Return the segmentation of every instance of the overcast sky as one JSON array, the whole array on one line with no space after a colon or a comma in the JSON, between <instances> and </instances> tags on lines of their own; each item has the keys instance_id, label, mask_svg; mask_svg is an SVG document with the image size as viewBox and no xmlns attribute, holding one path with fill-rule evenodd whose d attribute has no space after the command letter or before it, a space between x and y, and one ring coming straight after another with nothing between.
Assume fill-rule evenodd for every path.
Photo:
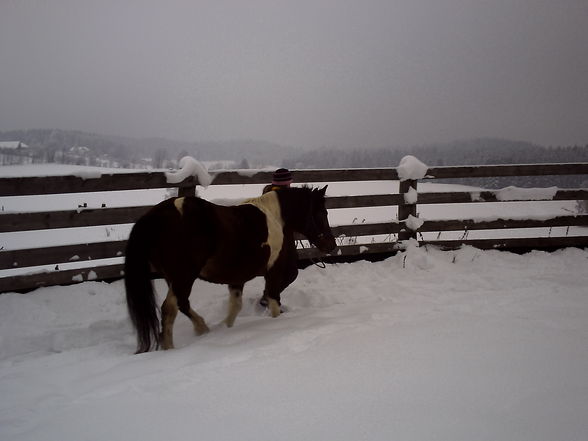
<instances>
[{"instance_id":1,"label":"overcast sky","mask_svg":"<svg viewBox=\"0 0 588 441\"><path fill-rule=\"evenodd\" d=\"M524 140L546 145L588 144L588 0L291 0L130 1L122 0L0 0L0 129L57 128L142 137L160 136L189 141L255 139L296 146L382 147L421 144L484 136Z\"/></svg>"}]
</instances>

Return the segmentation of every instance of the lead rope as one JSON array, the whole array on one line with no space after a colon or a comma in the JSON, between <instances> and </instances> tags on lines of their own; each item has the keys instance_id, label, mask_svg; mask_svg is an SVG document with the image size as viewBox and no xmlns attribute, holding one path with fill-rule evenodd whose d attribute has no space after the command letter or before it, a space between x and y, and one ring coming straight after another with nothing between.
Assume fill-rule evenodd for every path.
<instances>
[{"instance_id":1,"label":"lead rope","mask_svg":"<svg viewBox=\"0 0 588 441\"><path fill-rule=\"evenodd\" d=\"M325 269L326 267L326 263L320 257L318 258L312 258L309 260L313 263L312 264L322 269Z\"/></svg>"},{"instance_id":2,"label":"lead rope","mask_svg":"<svg viewBox=\"0 0 588 441\"><path fill-rule=\"evenodd\" d=\"M315 258L310 257L309 259L312 264L322 269L324 269L326 268L326 264L322 259L321 257ZM298 241L302 249L306 249L302 240L301 240L299 241Z\"/></svg>"}]
</instances>

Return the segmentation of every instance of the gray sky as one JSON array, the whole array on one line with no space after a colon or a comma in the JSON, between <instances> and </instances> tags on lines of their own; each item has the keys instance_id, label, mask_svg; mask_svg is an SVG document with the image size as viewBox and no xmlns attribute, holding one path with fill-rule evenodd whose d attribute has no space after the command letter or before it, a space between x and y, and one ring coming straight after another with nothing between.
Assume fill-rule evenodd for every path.
<instances>
[{"instance_id":1,"label":"gray sky","mask_svg":"<svg viewBox=\"0 0 588 441\"><path fill-rule=\"evenodd\" d=\"M291 0L130 1L122 0L0 0L0 129L33 128L62 128L141 137L160 136L192 141L240 139L259 139L297 146L381 147L419 144L482 136L492 136L553 145L588 144L588 0Z\"/></svg>"}]
</instances>

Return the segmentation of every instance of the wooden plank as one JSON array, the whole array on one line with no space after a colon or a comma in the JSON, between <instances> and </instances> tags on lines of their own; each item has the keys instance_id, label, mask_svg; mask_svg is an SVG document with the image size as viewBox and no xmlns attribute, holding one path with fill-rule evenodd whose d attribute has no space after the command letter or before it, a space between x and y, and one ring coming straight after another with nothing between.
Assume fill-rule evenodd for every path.
<instances>
[{"instance_id":1,"label":"wooden plank","mask_svg":"<svg viewBox=\"0 0 588 441\"><path fill-rule=\"evenodd\" d=\"M326 197L325 204L327 209L352 208L365 207L388 206L397 206L404 200L403 196L399 194L383 194L379 195L367 195L353 196L331 197Z\"/></svg>"},{"instance_id":2,"label":"wooden plank","mask_svg":"<svg viewBox=\"0 0 588 441\"><path fill-rule=\"evenodd\" d=\"M343 235L347 237L374 235L380 235L395 234L399 232L402 226L396 222L392 222L388 223L359 224L336 226L331 229L335 237Z\"/></svg>"},{"instance_id":3,"label":"wooden plank","mask_svg":"<svg viewBox=\"0 0 588 441\"><path fill-rule=\"evenodd\" d=\"M312 170L297 170L293 171L294 182L298 182L302 183L306 182L311 183L358 181L391 180L398 180L398 176L396 168L352 168L350 169L334 169Z\"/></svg>"},{"instance_id":4,"label":"wooden plank","mask_svg":"<svg viewBox=\"0 0 588 441\"><path fill-rule=\"evenodd\" d=\"M491 191L482 191L475 194L478 195L480 200L474 200L474 196L474 192L453 192L431 193L418 193L418 204L441 204L460 203L483 202L497 202L495 192Z\"/></svg>"},{"instance_id":5,"label":"wooden plank","mask_svg":"<svg viewBox=\"0 0 588 441\"><path fill-rule=\"evenodd\" d=\"M8 292L31 289L47 286L62 285L69 285L86 281L115 279L122 277L124 268L122 264L102 266L90 268L44 272L18 276L0 278L0 292Z\"/></svg>"},{"instance_id":6,"label":"wooden plank","mask_svg":"<svg viewBox=\"0 0 588 441\"><path fill-rule=\"evenodd\" d=\"M588 189L571 189L567 190L558 190L554 196L553 200L588 200Z\"/></svg>"},{"instance_id":7,"label":"wooden plank","mask_svg":"<svg viewBox=\"0 0 588 441\"><path fill-rule=\"evenodd\" d=\"M248 184L271 184L273 172L271 171L264 171L246 170L236 171L222 170L224 171L213 172L211 173L212 179L212 185ZM292 172L294 176L294 171L292 171Z\"/></svg>"},{"instance_id":8,"label":"wooden plank","mask_svg":"<svg viewBox=\"0 0 588 441\"><path fill-rule=\"evenodd\" d=\"M4 251L0 251L0 269L8 269L65 263L112 258L124 256L127 240L121 241L90 243L50 247Z\"/></svg>"},{"instance_id":9,"label":"wooden plank","mask_svg":"<svg viewBox=\"0 0 588 441\"><path fill-rule=\"evenodd\" d=\"M292 175L295 183L312 183L354 181L391 180L398 180L398 175L395 168L354 168L350 169L332 169L310 170L291 170ZM217 173L213 173L213 185L240 184L267 184L271 182L273 172L269 171L222 171Z\"/></svg>"},{"instance_id":10,"label":"wooden plank","mask_svg":"<svg viewBox=\"0 0 588 441\"><path fill-rule=\"evenodd\" d=\"M0 214L0 232L8 232L38 230L44 229L63 228L81 227L118 224L133 223L151 208L150 206L140 206L138 207L104 208L61 211L43 212L19 213L10 213Z\"/></svg>"},{"instance_id":11,"label":"wooden plank","mask_svg":"<svg viewBox=\"0 0 588 441\"><path fill-rule=\"evenodd\" d=\"M299 259L315 259L323 257L332 257L345 256L364 255L375 254L393 252L398 250L398 246L396 242L383 242L379 243L364 244L352 245L348 245L338 246L333 252L326 255L316 248L310 248L298 249L298 255Z\"/></svg>"},{"instance_id":12,"label":"wooden plank","mask_svg":"<svg viewBox=\"0 0 588 441\"><path fill-rule=\"evenodd\" d=\"M518 199L512 200L498 199L499 190L493 191L490 190L486 191L458 192L422 193L418 193L418 204L439 204L462 203L497 202L525 202L528 200L522 200ZM532 201L567 200L588 200L588 189L571 189L569 190L557 190L553 198L535 199Z\"/></svg>"},{"instance_id":13,"label":"wooden plank","mask_svg":"<svg viewBox=\"0 0 588 441\"><path fill-rule=\"evenodd\" d=\"M571 163L567 164L534 164L512 165L499 165L467 166L433 167L428 169L426 179L472 178L485 177L501 177L524 176L553 175L563 175L588 174L588 163Z\"/></svg>"},{"instance_id":14,"label":"wooden plank","mask_svg":"<svg viewBox=\"0 0 588 441\"><path fill-rule=\"evenodd\" d=\"M190 177L178 184L169 184L163 172L139 172L137 173L102 174L100 178L92 179L85 179L75 176L22 177L0 178L0 196L14 196L71 193L98 192L126 190L135 190L159 188L187 187L194 186L197 182L194 177Z\"/></svg>"},{"instance_id":15,"label":"wooden plank","mask_svg":"<svg viewBox=\"0 0 588 441\"><path fill-rule=\"evenodd\" d=\"M197 178L190 177L179 183L175 184L168 183L164 173L160 171L147 172L121 173L103 174L98 178L85 179L78 176L17 177L10 177L0 178L0 196L13 196L111 191L149 189L158 188L192 187L198 184ZM398 176L395 168L382 168L378 169L337 169L315 170L292 170L294 181L298 183L311 182L359 181L382 180L397 180ZM216 173L212 171L213 185L242 184L266 184L271 182L273 172L269 171L221 171Z\"/></svg>"},{"instance_id":16,"label":"wooden plank","mask_svg":"<svg viewBox=\"0 0 588 441\"><path fill-rule=\"evenodd\" d=\"M459 240L421 241L420 245L433 245L447 250L456 249L464 245L469 245L481 249L509 249L513 250L518 248L531 249L574 247L588 247L588 236L570 236L566 237L521 238L487 239L465 240Z\"/></svg>"},{"instance_id":17,"label":"wooden plank","mask_svg":"<svg viewBox=\"0 0 588 441\"><path fill-rule=\"evenodd\" d=\"M140 206L137 207L103 208L60 211L18 213L8 213L0 214L0 232L7 232L24 231L59 228L65 228L108 225L133 223L149 210L152 206ZM401 195L368 195L362 196L331 197L326 199L327 208L349 208L371 206L386 206L397 205Z\"/></svg>"},{"instance_id":18,"label":"wooden plank","mask_svg":"<svg viewBox=\"0 0 588 441\"><path fill-rule=\"evenodd\" d=\"M502 219L478 221L472 219L458 220L426 220L418 232L447 231L478 230L495 229L544 228L553 227L582 226L588 226L588 215L578 215L576 216L560 216L553 218L543 220L523 219Z\"/></svg>"}]
</instances>

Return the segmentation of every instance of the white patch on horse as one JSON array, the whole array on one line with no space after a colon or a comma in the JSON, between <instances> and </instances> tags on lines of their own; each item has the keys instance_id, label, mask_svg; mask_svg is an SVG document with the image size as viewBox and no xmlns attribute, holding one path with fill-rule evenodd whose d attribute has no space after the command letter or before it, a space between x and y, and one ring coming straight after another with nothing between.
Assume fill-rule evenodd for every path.
<instances>
[{"instance_id":1,"label":"white patch on horse","mask_svg":"<svg viewBox=\"0 0 588 441\"><path fill-rule=\"evenodd\" d=\"M268 304L269 309L272 317L275 318L279 316L281 312L280 306L278 302L274 299L270 298Z\"/></svg>"},{"instance_id":2,"label":"white patch on horse","mask_svg":"<svg viewBox=\"0 0 588 441\"><path fill-rule=\"evenodd\" d=\"M248 204L253 205L265 214L266 218L268 233L267 241L262 244L262 246L268 245L270 248L270 256L267 265L268 270L272 267L279 255L283 243L284 237L283 232L284 222L281 214L281 210L277 193L275 191L271 191L258 198L253 198L245 201L241 204Z\"/></svg>"},{"instance_id":3,"label":"white patch on horse","mask_svg":"<svg viewBox=\"0 0 588 441\"><path fill-rule=\"evenodd\" d=\"M238 314L242 308L242 290L234 288L229 288L230 296L229 303L229 307L228 314L225 320L226 327L232 327Z\"/></svg>"},{"instance_id":4,"label":"white patch on horse","mask_svg":"<svg viewBox=\"0 0 588 441\"><path fill-rule=\"evenodd\" d=\"M174 200L174 204L176 208L183 217L183 211L184 197L179 197Z\"/></svg>"}]
</instances>

